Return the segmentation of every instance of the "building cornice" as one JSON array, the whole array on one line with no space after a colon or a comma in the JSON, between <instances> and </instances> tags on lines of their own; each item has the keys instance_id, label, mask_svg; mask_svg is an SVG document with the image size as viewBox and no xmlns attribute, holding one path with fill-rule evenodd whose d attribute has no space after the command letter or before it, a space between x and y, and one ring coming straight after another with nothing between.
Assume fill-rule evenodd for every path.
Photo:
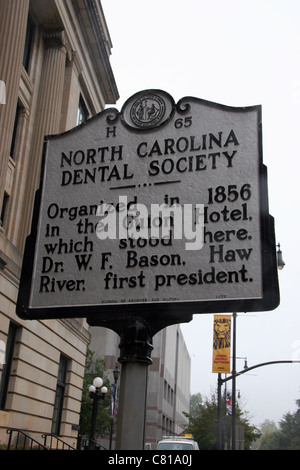
<instances>
[{"instance_id":1,"label":"building cornice","mask_svg":"<svg viewBox=\"0 0 300 470\"><path fill-rule=\"evenodd\" d=\"M64 30L65 26L63 18L65 12L72 24L72 10L74 11L77 23L84 41L84 46L88 52L93 67L98 80L98 85L104 98L106 104L114 104L120 98L109 58L112 45L100 0L67 0L67 2L60 0L33 0L30 5L30 10L36 23L42 26L44 30L50 30L53 28ZM69 43L69 38L65 38L67 49L72 49Z\"/></svg>"},{"instance_id":2,"label":"building cornice","mask_svg":"<svg viewBox=\"0 0 300 470\"><path fill-rule=\"evenodd\" d=\"M119 97L118 91L109 59L109 54L111 45L105 22L101 21L101 15L100 4L99 0L72 0L73 6L85 40L87 48L93 60L93 64L96 72L99 77L100 87L102 84L102 90L106 103L115 104Z\"/></svg>"}]
</instances>

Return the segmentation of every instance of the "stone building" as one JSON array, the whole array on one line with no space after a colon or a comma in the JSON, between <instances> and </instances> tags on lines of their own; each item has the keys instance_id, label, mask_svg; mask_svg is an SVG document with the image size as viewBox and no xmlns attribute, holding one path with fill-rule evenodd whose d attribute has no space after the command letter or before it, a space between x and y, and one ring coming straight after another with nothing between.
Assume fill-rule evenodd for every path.
<instances>
[{"instance_id":1,"label":"stone building","mask_svg":"<svg viewBox=\"0 0 300 470\"><path fill-rule=\"evenodd\" d=\"M27 431L41 442L41 434L54 432L73 445L77 436L86 350L90 340L88 326L84 319L22 321L15 312L25 239L30 230L35 192L39 185L43 142L44 135L56 134L72 128L103 110L106 104L115 104L119 96L109 59L112 45L100 0L0 0L0 69L1 91L0 114L0 206L1 212L0 235L0 347L0 445L7 442L6 428L17 428Z\"/></svg>"}]
</instances>

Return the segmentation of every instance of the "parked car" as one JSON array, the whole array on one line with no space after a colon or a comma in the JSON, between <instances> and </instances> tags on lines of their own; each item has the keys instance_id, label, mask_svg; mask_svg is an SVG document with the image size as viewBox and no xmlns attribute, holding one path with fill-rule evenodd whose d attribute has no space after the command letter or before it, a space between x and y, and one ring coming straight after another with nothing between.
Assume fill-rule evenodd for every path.
<instances>
[{"instance_id":1,"label":"parked car","mask_svg":"<svg viewBox=\"0 0 300 470\"><path fill-rule=\"evenodd\" d=\"M197 442L193 440L193 436L191 435L184 435L180 436L164 436L162 440L158 442L156 450L188 450L186 451L193 450L199 450L199 447Z\"/></svg>"}]
</instances>

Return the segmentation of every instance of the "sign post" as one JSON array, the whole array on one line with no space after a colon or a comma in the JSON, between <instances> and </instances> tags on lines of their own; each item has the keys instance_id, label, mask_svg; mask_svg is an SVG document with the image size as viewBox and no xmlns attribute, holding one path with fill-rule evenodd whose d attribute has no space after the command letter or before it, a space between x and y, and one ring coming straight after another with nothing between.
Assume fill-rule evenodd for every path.
<instances>
[{"instance_id":1,"label":"sign post","mask_svg":"<svg viewBox=\"0 0 300 470\"><path fill-rule=\"evenodd\" d=\"M261 106L234 108L191 97L182 98L177 104L167 92L160 90L145 90L134 95L125 102L120 112L114 108L107 109L77 128L65 133L45 138L41 185L37 194L31 233L27 239L17 309L18 316L27 319L86 317L90 324L111 328L121 336L121 359L124 363L139 361L150 363L149 346L154 333L171 324L190 321L194 313L273 310L279 303L274 226L274 222L268 211L267 172L262 160ZM148 339L141 342L137 338L140 334Z\"/></svg>"}]
</instances>

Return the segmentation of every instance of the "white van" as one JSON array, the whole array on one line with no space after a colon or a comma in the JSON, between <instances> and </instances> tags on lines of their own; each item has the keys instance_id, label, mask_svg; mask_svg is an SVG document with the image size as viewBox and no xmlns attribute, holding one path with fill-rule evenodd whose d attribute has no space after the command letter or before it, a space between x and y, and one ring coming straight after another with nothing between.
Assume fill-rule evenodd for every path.
<instances>
[{"instance_id":1,"label":"white van","mask_svg":"<svg viewBox=\"0 0 300 470\"><path fill-rule=\"evenodd\" d=\"M188 434L189 435L177 436L163 436L162 440L158 442L156 450L188 450L186 451L195 450L199 450L199 447L197 442L193 440L193 436Z\"/></svg>"}]
</instances>

